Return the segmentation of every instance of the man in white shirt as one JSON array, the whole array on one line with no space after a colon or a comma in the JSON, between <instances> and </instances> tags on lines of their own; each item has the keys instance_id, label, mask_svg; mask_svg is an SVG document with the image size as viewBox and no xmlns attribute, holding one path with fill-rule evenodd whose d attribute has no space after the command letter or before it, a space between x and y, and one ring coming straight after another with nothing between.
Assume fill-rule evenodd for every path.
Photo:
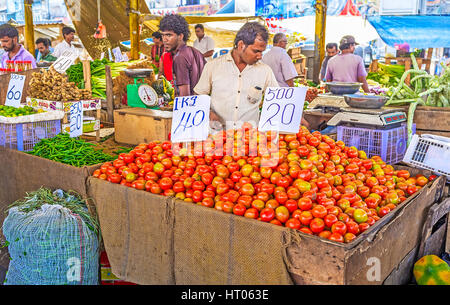
<instances>
[{"instance_id":1,"label":"man in white shirt","mask_svg":"<svg viewBox=\"0 0 450 305\"><path fill-rule=\"evenodd\" d=\"M69 27L63 27L62 32L64 40L56 46L52 55L56 57L60 57L66 50L70 50L74 53L78 53L78 51L72 43L74 41L75 37L75 31L73 28Z\"/></svg>"},{"instance_id":2,"label":"man in white shirt","mask_svg":"<svg viewBox=\"0 0 450 305\"><path fill-rule=\"evenodd\" d=\"M194 90L197 95L211 95L211 111L210 120L220 122L222 126L226 124L226 129L233 129L240 128L244 122L249 122L256 128L258 125L260 115L259 110L260 102L252 103L248 97L252 95L252 90L257 86L261 91L261 98L267 87L279 87L271 68L261 61L263 51L266 49L269 35L265 27L256 22L251 22L245 24L239 31L236 36L233 50L225 55L213 59L205 65L201 77Z\"/></svg>"},{"instance_id":3,"label":"man in white shirt","mask_svg":"<svg viewBox=\"0 0 450 305\"><path fill-rule=\"evenodd\" d=\"M265 54L262 60L263 62L271 67L280 86L281 87L294 87L294 78L298 76L298 73L294 65L290 56L286 53L287 39L284 33L277 33L273 39L273 46L271 50Z\"/></svg>"},{"instance_id":4,"label":"man in white shirt","mask_svg":"<svg viewBox=\"0 0 450 305\"><path fill-rule=\"evenodd\" d=\"M214 40L210 37L205 35L204 30L204 28L202 24L197 24L195 27L195 31L197 38L194 42L193 47L201 52L206 60L207 61L209 61L214 53L214 49L215 45Z\"/></svg>"}]
</instances>

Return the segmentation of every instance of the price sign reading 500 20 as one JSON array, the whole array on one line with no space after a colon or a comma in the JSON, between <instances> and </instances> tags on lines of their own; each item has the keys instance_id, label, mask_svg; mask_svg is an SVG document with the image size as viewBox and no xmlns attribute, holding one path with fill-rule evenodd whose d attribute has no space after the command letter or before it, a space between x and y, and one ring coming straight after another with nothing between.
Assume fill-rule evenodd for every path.
<instances>
[{"instance_id":1,"label":"price sign reading 500 20","mask_svg":"<svg viewBox=\"0 0 450 305\"><path fill-rule=\"evenodd\" d=\"M81 101L74 103L70 106L70 137L78 137L82 135L83 131L83 106Z\"/></svg>"},{"instance_id":2,"label":"price sign reading 500 20","mask_svg":"<svg viewBox=\"0 0 450 305\"><path fill-rule=\"evenodd\" d=\"M171 139L173 143L186 142L203 141L208 137L209 127L210 97L205 95L196 96L177 97L174 102L173 115L172 120Z\"/></svg>"},{"instance_id":3,"label":"price sign reading 500 20","mask_svg":"<svg viewBox=\"0 0 450 305\"><path fill-rule=\"evenodd\" d=\"M285 133L298 133L300 126L304 103L306 97L307 87L281 87L279 88L267 88L265 95L262 112L259 123L259 131L277 131Z\"/></svg>"}]
</instances>

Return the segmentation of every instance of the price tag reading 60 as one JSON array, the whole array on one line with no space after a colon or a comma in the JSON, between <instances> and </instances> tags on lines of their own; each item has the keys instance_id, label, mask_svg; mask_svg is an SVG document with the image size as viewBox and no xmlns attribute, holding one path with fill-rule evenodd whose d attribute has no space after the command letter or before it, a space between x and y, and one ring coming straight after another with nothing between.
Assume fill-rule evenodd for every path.
<instances>
[{"instance_id":1,"label":"price tag reading 60","mask_svg":"<svg viewBox=\"0 0 450 305\"><path fill-rule=\"evenodd\" d=\"M263 107L259 123L259 131L275 131L287 133L298 133L300 126L304 103L306 97L307 87L280 87L278 88L267 88L263 105Z\"/></svg>"},{"instance_id":2,"label":"price tag reading 60","mask_svg":"<svg viewBox=\"0 0 450 305\"><path fill-rule=\"evenodd\" d=\"M21 102L23 89L26 76L24 75L15 74L11 74L10 80L7 92L7 96L6 98L5 105L15 107L19 107Z\"/></svg>"}]
</instances>

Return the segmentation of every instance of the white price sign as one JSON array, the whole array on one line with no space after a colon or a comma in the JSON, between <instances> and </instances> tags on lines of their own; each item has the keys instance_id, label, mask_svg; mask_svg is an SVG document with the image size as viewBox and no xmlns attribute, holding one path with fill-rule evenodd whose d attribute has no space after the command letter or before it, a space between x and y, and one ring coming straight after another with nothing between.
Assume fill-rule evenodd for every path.
<instances>
[{"instance_id":1,"label":"white price sign","mask_svg":"<svg viewBox=\"0 0 450 305\"><path fill-rule=\"evenodd\" d=\"M73 103L70 107L70 137L78 137L82 135L83 131L83 106L82 101L78 101L80 102Z\"/></svg>"},{"instance_id":2,"label":"white price sign","mask_svg":"<svg viewBox=\"0 0 450 305\"><path fill-rule=\"evenodd\" d=\"M120 47L117 47L112 50L112 51L114 55L115 60L116 64L118 62L122 62L124 61L122 53L120 49Z\"/></svg>"},{"instance_id":3,"label":"white price sign","mask_svg":"<svg viewBox=\"0 0 450 305\"><path fill-rule=\"evenodd\" d=\"M172 142L176 143L185 142L203 141L207 139L209 132L209 126L210 104L211 104L210 97L206 95L197 96L177 97L174 102L172 122L171 137Z\"/></svg>"},{"instance_id":4,"label":"white price sign","mask_svg":"<svg viewBox=\"0 0 450 305\"><path fill-rule=\"evenodd\" d=\"M277 131L285 133L298 133L300 126L307 89L306 87L272 87L266 89L262 111L259 123L259 131Z\"/></svg>"},{"instance_id":5,"label":"white price sign","mask_svg":"<svg viewBox=\"0 0 450 305\"><path fill-rule=\"evenodd\" d=\"M53 63L52 67L58 72L62 74L64 74L69 67L74 64L77 59L79 55L76 51L68 50L67 50L63 52L63 54Z\"/></svg>"},{"instance_id":6,"label":"white price sign","mask_svg":"<svg viewBox=\"0 0 450 305\"><path fill-rule=\"evenodd\" d=\"M26 77L25 75L13 74L11 74L10 80L8 88L7 93L5 104L7 106L12 106L17 108L21 105L20 104L22 97L23 90L24 84Z\"/></svg>"}]
</instances>

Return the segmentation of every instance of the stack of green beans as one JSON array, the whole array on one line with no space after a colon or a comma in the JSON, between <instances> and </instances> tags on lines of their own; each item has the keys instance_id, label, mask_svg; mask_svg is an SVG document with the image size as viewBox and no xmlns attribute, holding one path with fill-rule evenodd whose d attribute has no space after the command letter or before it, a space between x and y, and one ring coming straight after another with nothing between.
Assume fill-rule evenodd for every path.
<instances>
[{"instance_id":1,"label":"stack of green beans","mask_svg":"<svg viewBox=\"0 0 450 305\"><path fill-rule=\"evenodd\" d=\"M44 139L35 145L34 149L27 153L54 161L78 167L89 166L98 164L114 160L117 157L109 155L98 149L95 149L96 144L87 142L83 140L75 138L71 138L68 134L60 134L55 137L50 139Z\"/></svg>"}]
</instances>

